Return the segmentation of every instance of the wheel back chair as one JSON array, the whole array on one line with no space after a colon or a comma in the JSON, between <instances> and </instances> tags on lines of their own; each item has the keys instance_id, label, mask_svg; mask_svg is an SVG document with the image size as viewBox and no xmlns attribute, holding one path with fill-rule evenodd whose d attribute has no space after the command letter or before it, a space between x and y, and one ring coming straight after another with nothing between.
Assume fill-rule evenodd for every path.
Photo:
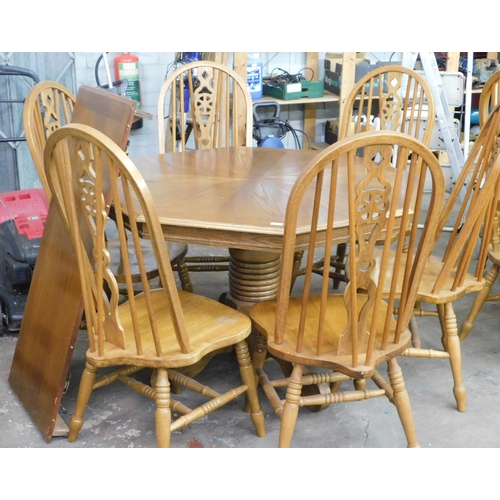
<instances>
[{"instance_id":1,"label":"wheel back chair","mask_svg":"<svg viewBox=\"0 0 500 500\"><path fill-rule=\"evenodd\" d=\"M389 65L377 68L361 78L352 89L347 98L339 128L339 139L368 130L374 130L376 125L370 123L370 117L376 117L379 121L379 130L398 131L419 139L424 145L429 146L435 121L435 106L433 94L426 80L418 73L402 66L394 65ZM329 260L333 285L336 290L341 281L345 281L345 256L347 248L346 244L339 244L335 253ZM321 260L315 263L315 268L321 270L324 264ZM297 277L303 273L303 269L297 272Z\"/></svg>"},{"instance_id":2,"label":"wheel back chair","mask_svg":"<svg viewBox=\"0 0 500 500\"><path fill-rule=\"evenodd\" d=\"M306 405L321 405L386 396L396 406L410 447L418 446L409 399L396 357L406 350L411 340L408 324L411 317L424 264L431 251L444 197L444 177L439 163L429 149L413 138L399 132L365 132L341 140L319 154L303 171L294 185L287 204L278 299L258 303L249 310L252 322L258 332L253 359L260 382L281 422L279 447L290 447L299 408ZM328 268L323 268L321 276L314 270L314 258L329 256L335 239L334 220L344 219L348 225L347 241L351 249L346 269L349 280L343 292L334 292L329 285L330 276ZM303 287L301 294L290 296L296 241L297 215L307 209L311 222ZM267 351L275 359L293 364L291 376L285 379L271 380L263 366ZM327 383L331 389L326 394L300 395L304 386ZM432 189L428 206L421 202L426 176ZM385 275L394 274L388 299L383 297ZM407 254L406 266L392 271L391 255L396 255L396 264ZM337 191L337 179L347 176L348 192ZM355 380L355 390L339 391L340 382ZM389 384L378 370L378 365L388 362ZM383 257L376 263L373 253L382 239L385 243L379 247ZM303 203L311 189L314 194L314 202ZM277 392L280 387L287 387L284 401ZM396 295L398 279L405 283L400 294ZM415 218L423 222L422 232L412 222ZM365 153L362 160L355 156L360 147ZM399 298L399 315L395 316L393 310ZM374 388L367 388L367 379L374 381ZM326 227L317 225L327 215Z\"/></svg>"},{"instance_id":3,"label":"wheel back chair","mask_svg":"<svg viewBox=\"0 0 500 500\"><path fill-rule=\"evenodd\" d=\"M54 81L44 81L33 87L27 96L24 107L24 125L28 146L45 194L50 203L51 197L43 166L43 153L46 142L51 133L67 123L82 123L94 127L104 133L124 150L126 149L136 102L87 86L80 87L77 98L64 86ZM188 272L183 263L183 258L187 251L187 245L168 242L172 263L178 270L183 289L192 290ZM108 238L108 248L112 256L111 269L118 281L124 285L123 264L120 255L118 238ZM143 246L148 264L147 272L150 279L158 278L158 271L150 262L154 260L150 243L143 239ZM135 283L141 281L136 267L132 275ZM123 285L120 290L125 291ZM130 246L131 256L133 250Z\"/></svg>"},{"instance_id":4,"label":"wheel back chair","mask_svg":"<svg viewBox=\"0 0 500 500\"><path fill-rule=\"evenodd\" d=\"M251 322L247 316L213 300L187 292L177 290L155 205L141 174L121 149L102 133L86 125L72 124L63 127L52 133L47 142L44 158L46 176L58 208L70 234L77 257L89 337L89 347L74 414L70 422L69 441L75 440L83 424L83 414L93 388L104 384L110 377L105 375L102 382L96 381L98 368L119 366L117 379L156 401L156 434L159 447L169 447L171 431L181 428L219 408L243 393L247 393L252 418L258 435L265 436L264 417L259 405L255 378L246 342L251 330ZM230 346L235 347L243 384L222 394L198 383L176 370L191 366L213 351ZM110 258L105 242L105 227L109 206L113 200L129 299L118 305L118 284L110 269ZM149 229L156 262L163 288L152 289L146 274L135 210L140 210ZM193 409L170 398L170 380L205 395L210 401ZM134 296L128 252L125 243L127 225L130 231L140 271L142 292ZM130 374L143 366L156 370L151 387L134 378ZM181 416L172 421L172 410Z\"/></svg>"},{"instance_id":5,"label":"wheel back chair","mask_svg":"<svg viewBox=\"0 0 500 500\"><path fill-rule=\"evenodd\" d=\"M477 295L467 318L462 324L460 334L460 339L464 340L472 329L476 318L486 301L496 301L500 300L500 295L491 293L494 284L498 276L500 267L500 201L497 207L488 255L491 265L485 277L485 286ZM491 112L500 102L500 72L495 72L487 81L482 90L479 103L479 115L480 129L483 128Z\"/></svg>"},{"instance_id":6,"label":"wheel back chair","mask_svg":"<svg viewBox=\"0 0 500 500\"><path fill-rule=\"evenodd\" d=\"M198 61L181 66L168 77L161 88L158 103L158 138L160 155L169 150L174 152L189 149L206 149L236 146L252 146L252 102L247 83L235 72L225 65L208 61ZM198 256L189 254L185 259L189 271L199 272L216 271L227 271L229 267L229 256ZM193 198L198 194L194 185Z\"/></svg>"},{"instance_id":7,"label":"wheel back chair","mask_svg":"<svg viewBox=\"0 0 500 500\"><path fill-rule=\"evenodd\" d=\"M463 383L461 349L458 334L457 319L453 307L453 303L469 293L481 291L485 286L484 273L488 255L489 237L492 233L499 192L500 161L498 155L498 150L500 127L500 107L496 107L493 111L477 138L444 207L435 236L436 245L434 250L427 260L418 290L417 301L414 316L439 316L442 333L441 341L443 349L422 349L420 337L415 317L410 324L413 336L413 345L404 352L404 356L431 358L447 358L450 362L454 383L453 391L459 412L466 410L466 390ZM421 306L426 303L433 304L438 308L436 312L426 310ZM475 267L471 264L474 256L475 260ZM389 294L389 282L385 293ZM427 338L427 342L431 344L431 339ZM484 236L480 239L481 231Z\"/></svg>"}]
</instances>

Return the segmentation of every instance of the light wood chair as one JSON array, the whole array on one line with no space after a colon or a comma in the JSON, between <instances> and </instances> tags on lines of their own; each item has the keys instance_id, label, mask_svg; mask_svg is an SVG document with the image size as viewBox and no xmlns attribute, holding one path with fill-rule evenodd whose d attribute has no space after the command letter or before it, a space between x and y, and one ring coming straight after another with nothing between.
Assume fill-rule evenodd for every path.
<instances>
[{"instance_id":1,"label":"light wood chair","mask_svg":"<svg viewBox=\"0 0 500 500\"><path fill-rule=\"evenodd\" d=\"M481 231L486 235L491 235L499 191L500 160L498 156L498 136L500 129L500 107L496 107L474 144L443 210L435 237L436 246L431 256L427 259L418 291L417 300L418 307L414 311L414 316L438 316L441 324L443 350L421 348L421 342L416 321L412 321L413 346L404 351L403 356L430 358L449 358L454 382L453 391L459 411L466 411L466 389L463 382L461 349L458 334L457 320L453 306L455 302L469 293L478 292L485 287L484 272L488 254L489 237L480 238ZM433 313L423 308L424 304L436 305L437 312ZM474 268L472 264L473 258L477 260ZM450 231L442 231L446 227L450 227ZM439 248L445 248L440 253Z\"/></svg>"},{"instance_id":2,"label":"light wood chair","mask_svg":"<svg viewBox=\"0 0 500 500\"><path fill-rule=\"evenodd\" d=\"M419 139L424 145L429 146L435 121L435 104L433 94L427 82L419 73L399 65L388 65L375 69L360 79L349 94L346 101L345 110L339 129L339 139L361 132L366 128L371 116L380 117L380 130L387 130L398 131ZM361 116L368 117L365 122Z\"/></svg>"},{"instance_id":3,"label":"light wood chair","mask_svg":"<svg viewBox=\"0 0 500 500\"><path fill-rule=\"evenodd\" d=\"M491 265L485 277L485 286L477 295L467 318L462 324L460 332L460 339L465 340L472 329L476 318L486 301L496 301L500 300L500 295L491 293L494 284L498 276L500 268L500 199L497 207L488 255ZM479 103L479 116L480 128L483 128L492 111L500 102L500 72L495 72L487 81L482 90Z\"/></svg>"},{"instance_id":4,"label":"light wood chair","mask_svg":"<svg viewBox=\"0 0 500 500\"><path fill-rule=\"evenodd\" d=\"M424 145L429 146L435 121L435 105L433 93L425 79L417 72L399 65L387 65L376 69L363 76L356 84L348 95L339 129L339 139L368 130L375 130L375 125L370 125L370 116L379 119L379 130L398 131L419 139ZM345 257L347 248L346 244L339 244L335 253L329 260L334 289L338 288L340 281L345 281ZM320 261L314 264L320 273L324 263ZM300 275L305 271L301 269L296 275Z\"/></svg>"},{"instance_id":5,"label":"light wood chair","mask_svg":"<svg viewBox=\"0 0 500 500\"><path fill-rule=\"evenodd\" d=\"M80 123L89 125L104 133L124 150L126 150L136 105L134 101L97 89L85 85L80 87L77 98L64 86L54 81L44 81L34 86L30 91L25 101L23 115L27 143L46 196L50 203L51 197L43 166L43 152L48 137L63 125L71 123ZM183 289L192 292L192 286L187 269L182 261L187 251L187 245L168 242L172 263L177 269ZM108 239L108 247L112 256L111 268L120 283L124 283L123 264L120 259L119 243L116 237ZM142 243L148 261L154 260L150 244L145 239ZM150 279L158 278L158 271L153 265L148 265L147 273ZM140 282L138 268L134 269L133 278L135 282ZM131 256L134 250L130 248Z\"/></svg>"},{"instance_id":6,"label":"light wood chair","mask_svg":"<svg viewBox=\"0 0 500 500\"><path fill-rule=\"evenodd\" d=\"M247 316L208 298L177 290L155 205L140 173L121 149L102 133L85 125L71 124L56 130L48 139L44 157L46 175L58 208L69 230L78 260L90 345L74 414L70 422L69 442L75 440L83 424L83 414L93 388L117 379L156 401L156 428L157 442L160 447L169 447L171 431L181 428L217 409L243 393L247 394L252 417L258 436L265 436L264 417L259 405L256 382L245 338L251 333L251 322ZM196 382L177 370L195 365L207 354L234 345L243 383L222 394ZM127 223L131 232L141 272L142 293L134 295L126 244L121 245L128 295L128 300L118 306L118 284L109 268L109 256L105 241L105 228L108 208L113 199L120 242L125 243ZM135 214L138 206L146 220L163 288L152 289L146 275ZM192 410L170 397L170 380L207 396L209 401ZM157 370L152 386L140 382L129 375L145 366ZM115 373L96 380L99 367L124 366ZM172 410L181 415L172 421Z\"/></svg>"},{"instance_id":7,"label":"light wood chair","mask_svg":"<svg viewBox=\"0 0 500 500\"><path fill-rule=\"evenodd\" d=\"M255 304L249 312L258 334L253 359L262 386L281 422L279 447L288 447L291 443L299 407L307 405L322 405L385 396L396 405L410 447L418 446L409 399L396 358L410 345L411 337L408 325L413 310L417 288L425 262L431 250L444 196L444 177L439 163L431 151L416 140L398 132L366 132L342 140L320 153L304 170L295 183L287 203L284 242L278 299ZM343 293L333 292L329 286L329 271L325 268L320 278L313 270L314 257L331 255L334 234L332 222L337 212L349 220L348 243L351 249L347 270L349 281ZM303 289L300 295L291 297L289 293L293 272L297 216L303 209L311 212L311 230ZM406 243L409 249L408 265L398 277L405 283L400 299L399 315L395 318L393 311L396 299L396 288L392 289L387 300L382 299L383 277L393 264L389 259L392 248L401 260ZM294 364L290 378L271 381L264 370L266 351L276 359ZM332 390L322 394L300 396L304 385L330 383ZM383 238L385 242L382 251L384 257L376 270L373 256L377 244ZM421 203L426 175L430 181L431 193L428 208ZM337 192L336 179L340 176L348 176L348 192ZM340 391L338 385L345 380L355 380L355 390ZM327 228L316 227L320 210L328 214ZM388 362L389 384L376 368L383 362ZM363 167L356 167L356 151L364 147ZM314 189L314 202L303 206L304 194ZM426 221L420 234L412 220L420 217ZM281 387L287 387L285 400L281 399L277 391ZM367 388L367 379L372 379L376 388ZM313 374L308 367L327 370ZM409 241L404 240L408 230L410 234ZM389 233L395 237L385 238Z\"/></svg>"},{"instance_id":8,"label":"light wood chair","mask_svg":"<svg viewBox=\"0 0 500 500\"><path fill-rule=\"evenodd\" d=\"M168 77L161 88L158 103L158 131L159 153L163 154L167 150L174 151L183 151L187 149L208 149L235 146L252 146L252 102L247 83L234 71L225 65L209 61L198 61L181 66ZM188 254L185 261L189 270L194 272L227 271L229 267L229 256L197 256Z\"/></svg>"}]
</instances>

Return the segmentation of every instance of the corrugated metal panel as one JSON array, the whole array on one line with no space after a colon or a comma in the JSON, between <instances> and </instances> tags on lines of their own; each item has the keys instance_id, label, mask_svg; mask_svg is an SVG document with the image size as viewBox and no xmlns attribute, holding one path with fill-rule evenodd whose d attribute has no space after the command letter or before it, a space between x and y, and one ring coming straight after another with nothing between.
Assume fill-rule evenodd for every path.
<instances>
[{"instance_id":1,"label":"corrugated metal panel","mask_svg":"<svg viewBox=\"0 0 500 500\"><path fill-rule=\"evenodd\" d=\"M49 53L25 52L15 52L11 53L0 53L0 64L26 68L36 73L41 81L48 80L55 80L64 85L74 93L76 92L75 53L69 52L53 52ZM25 140L16 142L0 142L0 192L37 187L41 186ZM23 107L22 103L0 103L0 137L24 137L22 118ZM9 76L10 77L0 77L0 100L24 99L33 84L33 80L29 78Z\"/></svg>"}]
</instances>

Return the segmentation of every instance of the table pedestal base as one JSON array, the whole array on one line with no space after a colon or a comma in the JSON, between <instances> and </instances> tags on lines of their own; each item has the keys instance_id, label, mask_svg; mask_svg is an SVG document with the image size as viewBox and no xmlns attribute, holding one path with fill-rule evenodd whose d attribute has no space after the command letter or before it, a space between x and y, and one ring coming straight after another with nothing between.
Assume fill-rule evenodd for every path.
<instances>
[{"instance_id":1,"label":"table pedestal base","mask_svg":"<svg viewBox=\"0 0 500 500\"><path fill-rule=\"evenodd\" d=\"M268 252L234 249L229 249L230 258L229 271L229 293L225 298L226 303L239 310L245 312L255 303L265 300L275 299L277 296L279 277L280 259L280 254Z\"/></svg>"}]
</instances>

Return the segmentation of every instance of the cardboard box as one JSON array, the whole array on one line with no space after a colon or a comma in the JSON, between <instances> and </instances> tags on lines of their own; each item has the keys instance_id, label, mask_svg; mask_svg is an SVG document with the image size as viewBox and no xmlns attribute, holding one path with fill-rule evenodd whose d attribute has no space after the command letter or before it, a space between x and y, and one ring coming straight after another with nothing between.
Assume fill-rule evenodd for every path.
<instances>
[{"instance_id":1,"label":"cardboard box","mask_svg":"<svg viewBox=\"0 0 500 500\"><path fill-rule=\"evenodd\" d=\"M324 68L327 70L334 71L337 63L342 64L343 60L343 53L325 53ZM363 52L356 52L356 60L355 58L356 63L361 62L365 62L369 63L370 61L366 58L366 54Z\"/></svg>"},{"instance_id":2,"label":"cardboard box","mask_svg":"<svg viewBox=\"0 0 500 500\"><path fill-rule=\"evenodd\" d=\"M336 63L335 71L325 70L324 83L324 89L337 95L340 95L340 91L342 82L342 64ZM399 64L401 63L391 61L383 62L377 62L376 64L372 64L362 61L355 65L355 78L354 82L356 83L364 76L368 73L380 67L395 64Z\"/></svg>"}]
</instances>

